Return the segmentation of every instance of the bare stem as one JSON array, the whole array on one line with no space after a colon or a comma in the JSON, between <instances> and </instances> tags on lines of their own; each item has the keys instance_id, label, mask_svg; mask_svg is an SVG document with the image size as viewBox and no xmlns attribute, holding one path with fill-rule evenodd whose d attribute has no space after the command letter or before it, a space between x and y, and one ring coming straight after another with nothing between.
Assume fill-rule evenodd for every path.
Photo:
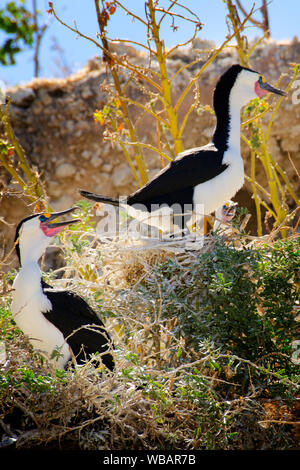
<instances>
[{"instance_id":1,"label":"bare stem","mask_svg":"<svg viewBox=\"0 0 300 470\"><path fill-rule=\"evenodd\" d=\"M124 121L129 131L132 142L137 142L136 133L131 121L126 103L123 98L122 89L120 82L119 76L116 68L113 63L107 55L110 52L109 47L109 43L107 39L103 21L100 10L99 5L99 0L95 0L95 4L97 16L98 23L101 33L101 39L103 47L104 57L110 68L114 83L114 86L121 104L122 114L123 112ZM146 167L140 146L134 149L135 154L135 158L139 169L141 179L137 181L141 186L147 182L147 174Z\"/></svg>"},{"instance_id":2,"label":"bare stem","mask_svg":"<svg viewBox=\"0 0 300 470\"><path fill-rule=\"evenodd\" d=\"M179 131L177 118L177 114L172 104L171 95L171 84L167 74L166 57L166 53L164 43L160 38L160 33L159 26L156 19L155 12L155 8L153 0L148 0L147 6L149 14L150 22L152 33L156 48L156 57L159 65L161 77L161 87L169 122L169 126L172 137L173 137L176 153L180 153L183 149L182 142L179 135Z\"/></svg>"},{"instance_id":3,"label":"bare stem","mask_svg":"<svg viewBox=\"0 0 300 470\"><path fill-rule=\"evenodd\" d=\"M219 48L216 49L216 50L207 61L201 68L190 82L181 95L178 100L174 108L176 112L177 111L182 103L184 99L190 90L197 81L202 73L206 70L207 67L211 64L224 48L232 39L235 35L234 31L222 44ZM238 31L241 31L251 15L252 14L253 8L252 9L250 13L238 27Z\"/></svg>"},{"instance_id":4,"label":"bare stem","mask_svg":"<svg viewBox=\"0 0 300 470\"><path fill-rule=\"evenodd\" d=\"M252 151L251 154L251 170L252 188L255 205L256 209L257 221L257 234L258 236L262 236L262 230L261 213L260 202L258 197L257 192L255 181L255 160L256 156L254 151Z\"/></svg>"},{"instance_id":5,"label":"bare stem","mask_svg":"<svg viewBox=\"0 0 300 470\"><path fill-rule=\"evenodd\" d=\"M5 134L7 135L8 140L13 147L18 158L18 165L12 165L1 156L1 161L7 172L15 179L22 189L32 201L40 200L41 199L45 202L46 198L44 191L41 185L37 174L30 166L27 160L25 152L14 132L10 123L9 116L9 112L11 101L9 98L5 110L0 106L0 120L3 125ZM24 179L20 172L23 172L25 179Z\"/></svg>"}]
</instances>

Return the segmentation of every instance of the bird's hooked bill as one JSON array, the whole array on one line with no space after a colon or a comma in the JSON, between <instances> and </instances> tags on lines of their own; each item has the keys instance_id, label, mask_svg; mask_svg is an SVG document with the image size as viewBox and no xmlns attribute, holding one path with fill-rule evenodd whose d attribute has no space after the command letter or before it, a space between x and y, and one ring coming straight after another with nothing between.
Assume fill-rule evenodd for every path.
<instances>
[{"instance_id":1,"label":"bird's hooked bill","mask_svg":"<svg viewBox=\"0 0 300 470\"><path fill-rule=\"evenodd\" d=\"M276 88L266 82L262 85L260 85L261 87L269 92L271 92L277 94L281 96L287 96L287 93L284 91Z\"/></svg>"},{"instance_id":2,"label":"bird's hooked bill","mask_svg":"<svg viewBox=\"0 0 300 470\"><path fill-rule=\"evenodd\" d=\"M267 82L263 76L260 76L258 81L257 82L256 93L257 91L258 96L263 96L268 93L270 92L282 96L287 96L287 93L284 91L276 88L271 85Z\"/></svg>"}]
</instances>

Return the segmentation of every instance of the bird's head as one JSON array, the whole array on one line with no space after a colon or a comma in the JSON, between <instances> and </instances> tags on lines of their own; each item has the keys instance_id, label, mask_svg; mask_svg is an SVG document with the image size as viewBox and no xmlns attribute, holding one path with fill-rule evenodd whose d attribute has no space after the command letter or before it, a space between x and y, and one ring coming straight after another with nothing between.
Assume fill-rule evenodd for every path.
<instances>
[{"instance_id":1,"label":"bird's head","mask_svg":"<svg viewBox=\"0 0 300 470\"><path fill-rule=\"evenodd\" d=\"M64 211L51 213L37 213L23 219L17 226L15 238L15 247L21 265L22 263L23 265L26 259L33 259L37 261L42 255L44 251L50 243L52 238L67 226L75 223L79 221L79 219L74 219L65 221L55 222L56 219L64 215L72 212L79 208L75 207Z\"/></svg>"},{"instance_id":2,"label":"bird's head","mask_svg":"<svg viewBox=\"0 0 300 470\"><path fill-rule=\"evenodd\" d=\"M220 78L216 86L214 97L214 103L215 109L224 108L226 101L230 100L232 105L240 108L253 99L258 97L261 98L269 93L273 93L282 96L286 96L287 93L268 84L264 76L253 70L243 67L238 64L235 64L230 67Z\"/></svg>"},{"instance_id":3,"label":"bird's head","mask_svg":"<svg viewBox=\"0 0 300 470\"><path fill-rule=\"evenodd\" d=\"M265 77L257 72L242 67L240 72L237 76L237 78L233 86L232 93L237 96L242 104L247 104L251 100L258 97L260 98L267 95L269 93L273 93L282 96L286 96L285 92L272 86L266 81Z\"/></svg>"},{"instance_id":4,"label":"bird's head","mask_svg":"<svg viewBox=\"0 0 300 470\"><path fill-rule=\"evenodd\" d=\"M223 223L229 223L234 217L236 213L236 211L237 203L233 202L234 201L230 201L226 203L221 207L221 212L220 217Z\"/></svg>"},{"instance_id":5,"label":"bird's head","mask_svg":"<svg viewBox=\"0 0 300 470\"><path fill-rule=\"evenodd\" d=\"M215 215L216 219L214 225L214 231L215 231L219 228L225 226L225 227L231 222L234 217L236 213L237 203L230 200L231 201L229 201L225 203L215 211Z\"/></svg>"}]
</instances>

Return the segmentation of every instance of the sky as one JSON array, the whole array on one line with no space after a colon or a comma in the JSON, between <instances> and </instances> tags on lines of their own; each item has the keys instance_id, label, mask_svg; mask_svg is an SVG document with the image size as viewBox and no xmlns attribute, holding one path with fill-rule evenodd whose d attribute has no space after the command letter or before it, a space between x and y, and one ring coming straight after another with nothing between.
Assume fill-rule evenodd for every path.
<instances>
[{"instance_id":1,"label":"sky","mask_svg":"<svg viewBox=\"0 0 300 470\"><path fill-rule=\"evenodd\" d=\"M63 26L51 15L46 12L49 8L47 0L37 0L38 7L41 12L40 23L50 22L41 45L40 55L41 77L63 77L62 66L69 72L75 72L84 66L89 59L98 55L100 51L95 45L73 33ZM180 2L196 13L204 25L202 29L198 34L198 38L213 40L218 44L222 43L228 31L225 16L225 5L223 0L181 0ZM291 39L296 36L300 38L300 0L271 0L269 7L270 28L272 38L278 40ZM66 23L74 27L74 20L78 28L82 33L95 39L98 29L95 12L94 0L51 0L59 17ZM14 85L29 82L33 77L33 50L27 50L16 56L16 66L0 66L0 81L7 85ZM145 27L137 21L133 21L118 8L109 21L108 36L114 38L130 39L139 42L145 37ZM167 47L171 47L178 42L183 42L190 37L191 29L190 23L177 20L178 31L174 33L170 25L170 21L166 23L162 33ZM144 17L144 0L123 0L127 8ZM250 40L259 35L259 30L252 26L247 29L247 35ZM253 4L253 0L242 0L243 5L249 10ZM0 8L4 7L8 0L0 0ZM161 0L161 4L169 5L169 0ZM24 0L28 7L32 4L31 0ZM0 44L5 36L0 31ZM256 0L256 5L260 6L260 0ZM255 18L260 18L259 11ZM176 10L179 14L184 11Z\"/></svg>"}]
</instances>

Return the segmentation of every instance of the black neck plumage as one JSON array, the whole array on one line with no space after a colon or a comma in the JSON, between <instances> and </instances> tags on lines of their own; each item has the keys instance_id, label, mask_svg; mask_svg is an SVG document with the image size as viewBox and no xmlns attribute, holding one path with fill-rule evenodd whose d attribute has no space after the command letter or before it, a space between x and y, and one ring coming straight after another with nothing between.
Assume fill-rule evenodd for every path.
<instances>
[{"instance_id":1,"label":"black neck plumage","mask_svg":"<svg viewBox=\"0 0 300 470\"><path fill-rule=\"evenodd\" d=\"M213 137L213 142L219 151L224 152L228 149L231 127L234 124L231 122L232 116L232 112L239 112L239 110L230 110L230 95L233 87L235 86L237 78L240 72L246 69L238 64L235 64L222 75L217 83L214 93L213 104L217 120L216 128Z\"/></svg>"},{"instance_id":2,"label":"black neck plumage","mask_svg":"<svg viewBox=\"0 0 300 470\"><path fill-rule=\"evenodd\" d=\"M230 131L230 100L229 102L230 89L224 89L218 84L215 90L214 95L214 108L217 120L216 128L212 140L217 149L223 153L228 149L228 143Z\"/></svg>"}]
</instances>

